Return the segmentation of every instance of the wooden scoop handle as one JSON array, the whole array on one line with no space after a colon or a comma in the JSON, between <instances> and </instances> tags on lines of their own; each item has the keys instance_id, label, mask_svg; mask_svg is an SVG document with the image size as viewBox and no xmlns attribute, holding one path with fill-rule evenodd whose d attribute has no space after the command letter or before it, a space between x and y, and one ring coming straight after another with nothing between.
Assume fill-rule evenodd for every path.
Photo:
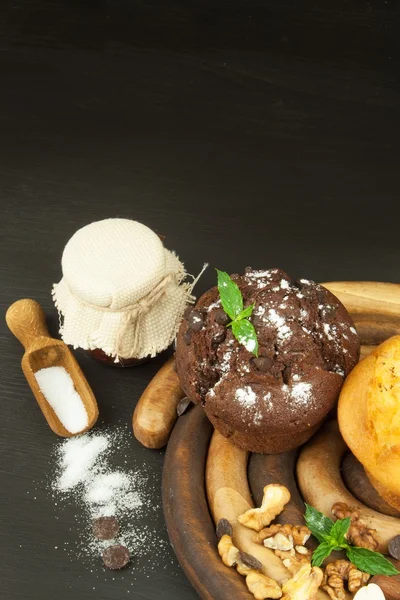
<instances>
[{"instance_id":1,"label":"wooden scoop handle","mask_svg":"<svg viewBox=\"0 0 400 600\"><path fill-rule=\"evenodd\" d=\"M26 351L29 349L33 342L38 337L50 337L46 324L45 318L45 314L39 303L31 299L21 299L12 304L7 311L6 316L6 321L8 326L11 331L23 345Z\"/></svg>"}]
</instances>

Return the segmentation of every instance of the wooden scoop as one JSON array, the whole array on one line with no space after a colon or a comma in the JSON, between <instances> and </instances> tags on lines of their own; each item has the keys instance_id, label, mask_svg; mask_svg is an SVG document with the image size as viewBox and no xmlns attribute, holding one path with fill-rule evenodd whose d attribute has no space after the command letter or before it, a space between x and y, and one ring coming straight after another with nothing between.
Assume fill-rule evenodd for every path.
<instances>
[{"instance_id":1,"label":"wooden scoop","mask_svg":"<svg viewBox=\"0 0 400 600\"><path fill-rule=\"evenodd\" d=\"M8 327L24 346L25 352L21 362L22 369L36 399L51 429L58 435L70 438L73 434L66 429L42 393L34 374L41 369L49 367L59 366L64 367L73 380L74 386L82 401L88 416L88 426L78 433L83 433L93 427L98 417L98 409L95 397L84 375L72 353L64 342L50 337L45 321L44 311L36 301L29 299L21 299L10 306L6 314L6 320Z\"/></svg>"}]
</instances>

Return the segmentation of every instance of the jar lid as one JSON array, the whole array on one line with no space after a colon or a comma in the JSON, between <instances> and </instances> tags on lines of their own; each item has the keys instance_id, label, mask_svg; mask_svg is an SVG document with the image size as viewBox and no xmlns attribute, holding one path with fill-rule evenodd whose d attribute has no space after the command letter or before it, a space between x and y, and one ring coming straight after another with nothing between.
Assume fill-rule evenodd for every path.
<instances>
[{"instance_id":1,"label":"jar lid","mask_svg":"<svg viewBox=\"0 0 400 600\"><path fill-rule=\"evenodd\" d=\"M77 231L68 242L62 256L62 280L53 286L53 297L62 319L60 330L63 340L68 344L86 349L100 348L110 356L127 358L153 356L168 347L173 341L187 303L193 301L192 292L193 283L185 283L186 273L183 265L175 254L165 249L160 239L151 229L136 221L116 218L92 223Z\"/></svg>"}]
</instances>

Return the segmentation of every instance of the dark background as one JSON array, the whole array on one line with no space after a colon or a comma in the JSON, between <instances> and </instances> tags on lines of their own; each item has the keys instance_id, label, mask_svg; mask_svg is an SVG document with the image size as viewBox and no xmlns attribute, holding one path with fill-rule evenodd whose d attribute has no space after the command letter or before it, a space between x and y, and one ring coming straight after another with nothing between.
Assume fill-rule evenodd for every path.
<instances>
[{"instance_id":1,"label":"dark background","mask_svg":"<svg viewBox=\"0 0 400 600\"><path fill-rule=\"evenodd\" d=\"M115 216L138 219L166 236L166 246L177 251L191 273L197 273L204 261L231 272L246 267L282 267L293 275L323 280L350 279L397 281L399 267L398 204L399 192L400 6L389 1L236 0L166 1L2 0L0 7L0 286L1 311L0 442L0 598L6 600L69 600L141 598L192 599L196 596L168 549L153 561L153 549L124 573L104 573L99 563L89 564L62 551L65 544L74 546L78 533L73 506L58 512L44 484L51 471L55 438L46 425L19 368L22 348L4 326L3 312L16 298L33 297L45 306L52 332L57 332L57 317L50 298L51 284L59 280L62 248L75 230L93 220ZM139 368L123 371L103 367L81 354L77 355L97 397L103 423L129 425L134 403L165 357ZM166 542L159 491L163 454L142 449L132 438L129 460L149 472L149 494L156 508L149 522ZM199 293L215 281L210 268L198 286Z\"/></svg>"}]
</instances>

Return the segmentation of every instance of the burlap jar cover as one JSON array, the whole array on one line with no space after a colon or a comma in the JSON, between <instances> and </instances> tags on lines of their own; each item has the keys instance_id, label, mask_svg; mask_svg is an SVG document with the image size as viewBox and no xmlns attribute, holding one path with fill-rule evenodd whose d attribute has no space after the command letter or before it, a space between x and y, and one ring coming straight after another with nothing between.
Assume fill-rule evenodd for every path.
<instances>
[{"instance_id":1,"label":"burlap jar cover","mask_svg":"<svg viewBox=\"0 0 400 600\"><path fill-rule=\"evenodd\" d=\"M53 286L53 298L60 315L60 332L64 341L76 348L91 349L101 349L107 354L116 358L141 358L155 355L168 347L174 339L186 305L194 300L192 293L194 282L185 282L187 275L184 266L174 253L165 249L160 239L151 229L135 221L117 218L92 223L75 232L65 247L62 258L63 279Z\"/></svg>"}]
</instances>

